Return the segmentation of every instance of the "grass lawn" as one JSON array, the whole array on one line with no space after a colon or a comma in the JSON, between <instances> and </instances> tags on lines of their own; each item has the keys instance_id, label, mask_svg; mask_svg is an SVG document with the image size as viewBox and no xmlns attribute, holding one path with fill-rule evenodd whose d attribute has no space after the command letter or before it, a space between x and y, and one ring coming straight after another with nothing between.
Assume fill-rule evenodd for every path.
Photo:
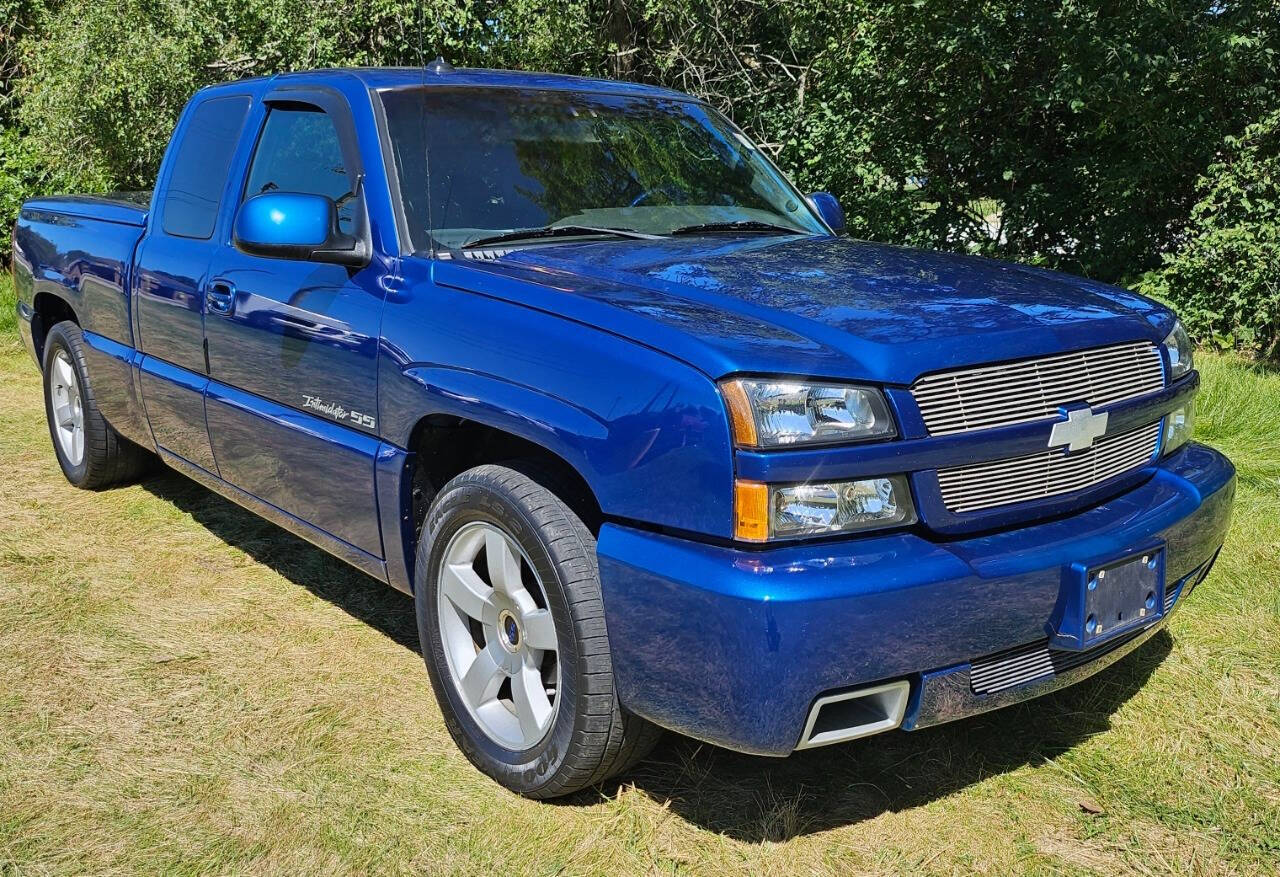
<instances>
[{"instance_id":1,"label":"grass lawn","mask_svg":"<svg viewBox=\"0 0 1280 877\"><path fill-rule=\"evenodd\" d=\"M896 733L778 761L741 756L668 736L653 757L621 781L563 803L539 804L515 798L476 772L455 749L441 722L419 657L411 601L175 474L157 474L140 485L97 494L73 490L60 476L45 427L37 371L13 337L8 279L0 285L0 469L0 875L94 873L728 874L895 873L1274 874L1280 858L1280 374L1228 357L1203 355L1199 433L1234 457L1242 475L1235 524L1220 563L1160 636L1113 668L1076 688L987 716L912 734Z\"/></svg>"}]
</instances>

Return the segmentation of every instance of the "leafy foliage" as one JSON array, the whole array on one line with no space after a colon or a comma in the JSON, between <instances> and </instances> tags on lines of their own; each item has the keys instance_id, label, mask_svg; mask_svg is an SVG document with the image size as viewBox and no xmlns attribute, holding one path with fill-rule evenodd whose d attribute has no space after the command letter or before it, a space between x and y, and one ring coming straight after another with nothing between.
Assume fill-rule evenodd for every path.
<instances>
[{"instance_id":1,"label":"leafy foliage","mask_svg":"<svg viewBox=\"0 0 1280 877\"><path fill-rule=\"evenodd\" d=\"M623 77L664 84L703 96L732 115L803 187L833 191L844 203L853 235L1023 260L1117 282L1154 268L1191 233L1191 210L1224 142L1280 106L1280 13L1275 0L1138 0L1123 4L1091 0L888 0L352 0L0 0L14 26L0 26L0 235L5 234L19 197L38 191L149 187L175 117L193 89L230 78L333 65L417 64L440 53L456 64Z\"/></svg>"},{"instance_id":2,"label":"leafy foliage","mask_svg":"<svg viewBox=\"0 0 1280 877\"><path fill-rule=\"evenodd\" d=\"M37 151L24 139L14 120L17 99L13 89L25 73L22 58L22 41L34 38L37 25L46 7L45 0L0 0L0 263L8 258L11 222L16 215L22 200L41 189L41 164Z\"/></svg>"},{"instance_id":3,"label":"leafy foliage","mask_svg":"<svg viewBox=\"0 0 1280 877\"><path fill-rule=\"evenodd\" d=\"M1227 133L1237 132L1280 102L1277 55L1280 45L1280 16L1273 0L1205 4L1202 0L1130 3L936 0L886 3L866 0L804 0L784 5L744 1L724 4L653 3L639 29L647 65L636 72L702 93L728 106L738 120L775 147L782 164L810 188L827 187L842 198L856 235L1029 260L1113 281L1159 264L1159 252L1173 241L1194 200L1194 184Z\"/></svg>"},{"instance_id":4,"label":"leafy foliage","mask_svg":"<svg viewBox=\"0 0 1280 877\"><path fill-rule=\"evenodd\" d=\"M149 188L179 111L195 89L218 81L299 69L335 66L415 64L441 54L461 65L570 68L591 33L583 11L569 5L552 19L498 3L394 0L114 0L48 0L0 0L25 5L26 37L19 42L20 75L7 78L19 98L0 145L0 244L7 255L9 227L21 198L44 192Z\"/></svg>"},{"instance_id":5,"label":"leafy foliage","mask_svg":"<svg viewBox=\"0 0 1280 877\"><path fill-rule=\"evenodd\" d=\"M1280 350L1280 111L1247 128L1241 137L1226 137L1224 153L1208 169L1199 184L1201 198L1192 209L1187 242L1168 259L1164 270L1149 276L1144 288L1176 306L1191 332L1201 339L1223 347L1239 346L1275 356Z\"/></svg>"}]
</instances>

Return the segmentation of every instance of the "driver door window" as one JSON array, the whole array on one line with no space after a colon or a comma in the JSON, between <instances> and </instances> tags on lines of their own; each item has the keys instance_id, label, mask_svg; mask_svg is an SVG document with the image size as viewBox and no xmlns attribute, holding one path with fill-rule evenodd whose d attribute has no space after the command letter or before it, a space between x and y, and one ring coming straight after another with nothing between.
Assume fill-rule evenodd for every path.
<instances>
[{"instance_id":1,"label":"driver door window","mask_svg":"<svg viewBox=\"0 0 1280 877\"><path fill-rule=\"evenodd\" d=\"M272 107L258 142L245 187L244 200L265 192L275 191L325 195L338 204L339 230L349 233L353 230L354 210L353 181L344 164L336 128L331 118L324 111L314 108Z\"/></svg>"}]
</instances>

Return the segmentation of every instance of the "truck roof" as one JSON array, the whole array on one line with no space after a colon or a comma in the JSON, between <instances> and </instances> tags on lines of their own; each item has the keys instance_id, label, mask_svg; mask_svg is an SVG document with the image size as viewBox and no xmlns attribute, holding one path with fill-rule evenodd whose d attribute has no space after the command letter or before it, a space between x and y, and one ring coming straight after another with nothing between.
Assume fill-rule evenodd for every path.
<instances>
[{"instance_id":1,"label":"truck roof","mask_svg":"<svg viewBox=\"0 0 1280 877\"><path fill-rule=\"evenodd\" d=\"M325 84L340 79L353 77L373 91L410 87L498 87L656 96L689 100L689 95L670 89L637 83L550 73L467 68L438 67L433 64L426 67L358 67L306 70L219 84L202 90L218 90L254 82L270 81L283 84Z\"/></svg>"}]
</instances>

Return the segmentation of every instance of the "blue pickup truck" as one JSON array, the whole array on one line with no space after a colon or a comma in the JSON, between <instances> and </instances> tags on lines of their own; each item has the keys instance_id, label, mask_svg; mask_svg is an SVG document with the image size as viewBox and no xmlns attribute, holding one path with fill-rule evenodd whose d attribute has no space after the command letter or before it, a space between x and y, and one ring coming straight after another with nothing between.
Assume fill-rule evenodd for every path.
<instances>
[{"instance_id":1,"label":"blue pickup truck","mask_svg":"<svg viewBox=\"0 0 1280 877\"><path fill-rule=\"evenodd\" d=\"M414 597L423 656L448 729L474 765L514 791L539 799L570 793L623 771L643 757L664 728L743 752L777 756L897 728L914 730L1004 706L1085 679L1145 642L1207 574L1225 538L1236 482L1229 460L1190 439L1198 378L1187 336L1169 309L1124 290L1035 268L849 240L834 197L800 193L738 128L703 101L664 89L580 78L455 69L439 61L425 68L316 71L235 82L201 90L182 112L152 194L37 198L24 204L13 237L22 339L42 370L53 450L72 484L96 490L138 476L154 458Z\"/></svg>"}]
</instances>

